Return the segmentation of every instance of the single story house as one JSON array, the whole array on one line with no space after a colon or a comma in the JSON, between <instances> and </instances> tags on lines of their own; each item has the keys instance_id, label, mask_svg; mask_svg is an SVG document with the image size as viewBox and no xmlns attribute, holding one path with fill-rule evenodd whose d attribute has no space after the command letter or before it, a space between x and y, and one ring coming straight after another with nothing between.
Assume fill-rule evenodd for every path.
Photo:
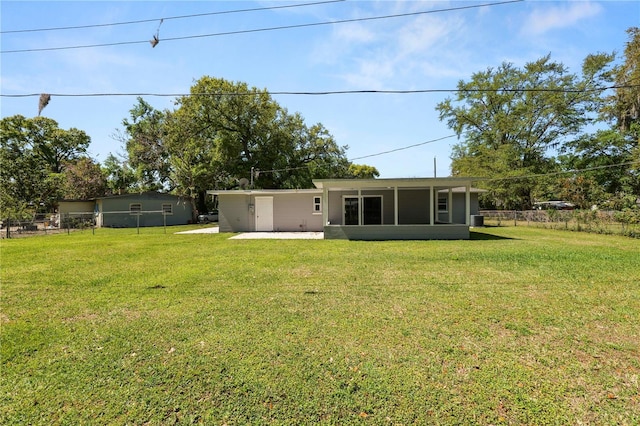
<instances>
[{"instance_id":1,"label":"single story house","mask_svg":"<svg viewBox=\"0 0 640 426\"><path fill-rule=\"evenodd\" d=\"M96 223L98 227L141 227L188 224L192 220L192 208L190 199L174 195L155 192L144 192L140 193L118 195L96 198L95 204Z\"/></svg>"},{"instance_id":2,"label":"single story house","mask_svg":"<svg viewBox=\"0 0 640 426\"><path fill-rule=\"evenodd\" d=\"M218 202L218 220L220 232L302 232L323 232L322 197L322 191L317 189L295 189L293 190L232 190L208 191L208 194L217 196Z\"/></svg>"},{"instance_id":3,"label":"single story house","mask_svg":"<svg viewBox=\"0 0 640 426\"><path fill-rule=\"evenodd\" d=\"M90 200L63 200L58 203L58 213L62 224L66 218L86 217L88 214L93 216L97 227L140 227L187 224L192 220L192 207L189 199L174 195L155 192L145 192L101 197Z\"/></svg>"},{"instance_id":4,"label":"single story house","mask_svg":"<svg viewBox=\"0 0 640 426\"><path fill-rule=\"evenodd\" d=\"M322 179L313 181L315 189L293 190L241 190L207 191L218 198L219 222L220 232L301 231L311 231L324 232L324 239L383 240L420 239L469 239L470 217L479 213L478 194L483 191L471 188L472 178L441 178L365 179Z\"/></svg>"}]
</instances>

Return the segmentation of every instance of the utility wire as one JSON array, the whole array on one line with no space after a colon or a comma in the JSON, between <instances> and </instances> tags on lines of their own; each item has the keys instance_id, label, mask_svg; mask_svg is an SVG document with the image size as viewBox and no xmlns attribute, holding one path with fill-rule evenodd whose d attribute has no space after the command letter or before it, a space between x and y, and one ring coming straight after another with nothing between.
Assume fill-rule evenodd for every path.
<instances>
[{"instance_id":1,"label":"utility wire","mask_svg":"<svg viewBox=\"0 0 640 426\"><path fill-rule=\"evenodd\" d=\"M540 174L535 174L520 176L514 176L499 178L479 178L474 180L478 181L491 182L496 181L515 180L536 178L540 177L553 176L565 174L573 174L596 170L610 168L628 166L636 164L640 164L640 160L635 160L627 162L612 164L608 165L596 166L580 169L573 169L564 171L544 173Z\"/></svg>"},{"instance_id":2,"label":"utility wire","mask_svg":"<svg viewBox=\"0 0 640 426\"><path fill-rule=\"evenodd\" d=\"M241 9L204 13L148 19L120 22L97 24L93 24L74 26L28 29L10 30L0 31L1 34L37 32L56 31L65 30L80 29L95 28L113 26L129 25L152 22L182 19L207 16L229 14L261 11L310 6L342 2L347 0L328 0L312 3L290 4L279 6Z\"/></svg>"},{"instance_id":3,"label":"utility wire","mask_svg":"<svg viewBox=\"0 0 640 426\"><path fill-rule=\"evenodd\" d=\"M359 160L372 157L384 155L404 150L436 142L446 139L458 136L454 134L443 137L423 142L403 147L381 152L352 158L347 161Z\"/></svg>"},{"instance_id":4,"label":"utility wire","mask_svg":"<svg viewBox=\"0 0 640 426\"><path fill-rule=\"evenodd\" d=\"M447 8L390 15L386 15L362 18L358 18L290 25L243 30L232 31L216 33L168 38L163 38L161 41L163 42L212 37L233 35L292 29L305 28L328 25L378 20L405 17L445 12L457 11L461 10L523 2L525 0L509 0L505 1ZM77 49L138 44L148 44L149 40L141 41L127 41L101 44L83 45L26 49L8 50L0 51L0 54L51 51Z\"/></svg>"},{"instance_id":5,"label":"utility wire","mask_svg":"<svg viewBox=\"0 0 640 426\"><path fill-rule=\"evenodd\" d=\"M440 141L449 138L455 137L457 135L451 135L423 142L402 147L382 152L348 159L347 161L351 163L353 161L371 157L383 155L408 149L432 143ZM303 166L282 168L278 169L264 170L257 170L260 174L267 173L274 173L279 172L299 170L306 169L311 165L307 164Z\"/></svg>"},{"instance_id":6,"label":"utility wire","mask_svg":"<svg viewBox=\"0 0 640 426\"><path fill-rule=\"evenodd\" d=\"M566 93L581 93L600 92L615 89L627 89L640 87L640 84L629 84L625 85L617 85L605 86L588 89L568 89L528 88L510 89L506 88L494 89L424 89L402 90L347 90L325 91L265 91L259 93L265 93L272 96L283 95L314 96L341 95L364 94L412 94L435 93L481 92L488 93L533 93L537 92ZM192 96L196 97L203 96L254 96L255 92L225 92L203 93L155 93L132 92L128 93L87 93L81 94L59 93L48 93L53 97L129 97L133 96L140 97L179 97ZM27 93L25 94L0 94L0 97L13 98L38 97L42 93Z\"/></svg>"},{"instance_id":7,"label":"utility wire","mask_svg":"<svg viewBox=\"0 0 640 426\"><path fill-rule=\"evenodd\" d=\"M581 169L575 169L564 171L539 174L535 174L524 176L519 176L500 178L475 178L474 181L481 181L486 182L535 178L567 174L574 174L601 169L627 166L635 164L640 164L640 159L632 161L607 165L590 167ZM355 160L381 155L406 149L438 141L452 136L442 138L413 145L381 153L348 159L347 161L351 162ZM268 173L272 173L307 169L310 165L309 164L302 166L268 170L258 170L259 174Z\"/></svg>"}]
</instances>

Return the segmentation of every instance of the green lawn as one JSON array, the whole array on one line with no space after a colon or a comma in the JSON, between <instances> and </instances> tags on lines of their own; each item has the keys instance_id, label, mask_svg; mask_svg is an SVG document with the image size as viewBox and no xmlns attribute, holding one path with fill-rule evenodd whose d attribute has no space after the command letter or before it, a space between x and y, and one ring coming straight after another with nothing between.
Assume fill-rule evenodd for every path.
<instances>
[{"instance_id":1,"label":"green lawn","mask_svg":"<svg viewBox=\"0 0 640 426\"><path fill-rule=\"evenodd\" d=\"M175 229L107 230L8 240L1 243L1 345L0 424L295 424L640 424L640 242L636 239L521 227L480 229L470 241L366 242L310 240L228 240L228 235L173 235Z\"/></svg>"}]
</instances>

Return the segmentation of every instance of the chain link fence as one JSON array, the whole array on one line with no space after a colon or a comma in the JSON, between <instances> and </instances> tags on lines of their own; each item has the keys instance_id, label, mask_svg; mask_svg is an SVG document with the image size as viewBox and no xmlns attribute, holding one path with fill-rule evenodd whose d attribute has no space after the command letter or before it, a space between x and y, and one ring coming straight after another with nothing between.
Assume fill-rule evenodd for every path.
<instances>
[{"instance_id":1,"label":"chain link fence","mask_svg":"<svg viewBox=\"0 0 640 426\"><path fill-rule=\"evenodd\" d=\"M566 230L607 234L622 235L640 239L640 210L629 210L625 211L579 210L528 210L524 211L510 210L481 210L480 215L484 216L484 224L490 226L532 226L550 229Z\"/></svg>"},{"instance_id":2,"label":"chain link fence","mask_svg":"<svg viewBox=\"0 0 640 426\"><path fill-rule=\"evenodd\" d=\"M72 212L74 213L58 214L54 213L46 214L36 214L32 219L5 219L0 222L0 233L3 238L16 238L36 235L55 234L64 232L68 233L79 230L95 229L95 216L93 212Z\"/></svg>"},{"instance_id":3,"label":"chain link fence","mask_svg":"<svg viewBox=\"0 0 640 426\"><path fill-rule=\"evenodd\" d=\"M66 233L89 230L95 233L96 228L128 228L137 229L138 234L141 227L175 225L171 212L155 210L153 211L138 211L134 213L130 211L102 212L98 215L94 212L80 212L37 214L32 218L27 220L7 219L0 221L0 238L16 238L39 235Z\"/></svg>"}]
</instances>

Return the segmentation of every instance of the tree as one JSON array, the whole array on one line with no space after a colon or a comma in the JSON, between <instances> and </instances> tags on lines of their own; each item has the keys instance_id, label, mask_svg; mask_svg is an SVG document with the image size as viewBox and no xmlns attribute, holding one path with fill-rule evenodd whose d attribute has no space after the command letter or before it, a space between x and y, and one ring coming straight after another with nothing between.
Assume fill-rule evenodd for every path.
<instances>
[{"instance_id":1,"label":"tree","mask_svg":"<svg viewBox=\"0 0 640 426\"><path fill-rule=\"evenodd\" d=\"M352 164L351 163L349 167L349 172L354 178L361 179L371 179L379 177L379 171L375 167L367 165Z\"/></svg>"},{"instance_id":2,"label":"tree","mask_svg":"<svg viewBox=\"0 0 640 426\"><path fill-rule=\"evenodd\" d=\"M602 67L601 78L603 85L614 85L614 89L604 93L599 102L599 120L609 125L609 129L600 129L592 134L584 135L569 143L563 148L563 155L558 158L567 170L588 169L581 174L600 185L599 198L594 196L591 202L598 203L612 202L617 208L633 206L640 197L640 29L636 27L627 30L630 38L626 45L621 63L613 67Z\"/></svg>"},{"instance_id":3,"label":"tree","mask_svg":"<svg viewBox=\"0 0 640 426\"><path fill-rule=\"evenodd\" d=\"M345 156L346 147L340 147L322 124L307 126L299 113L291 114L275 102L267 91L249 87L246 83L236 82L204 76L191 87L191 94L177 99L175 110L156 111L141 98L131 112L131 118L123 121L125 127L122 139L126 145L129 163L135 169L143 187L150 188L156 186L197 199L195 208L202 211L205 207L204 197L207 189L227 189L237 187L242 179L252 180L255 188L309 188L313 178L349 177L349 163Z\"/></svg>"},{"instance_id":4,"label":"tree","mask_svg":"<svg viewBox=\"0 0 640 426\"><path fill-rule=\"evenodd\" d=\"M140 97L137 97L137 103L130 111L131 118L123 120L125 135L119 138L124 142L128 156L129 165L134 169L141 190L171 190L169 156L165 143L165 125L166 113L155 109Z\"/></svg>"},{"instance_id":5,"label":"tree","mask_svg":"<svg viewBox=\"0 0 640 426\"><path fill-rule=\"evenodd\" d=\"M621 132L628 132L632 127L640 122L640 27L633 27L626 30L629 36L629 40L626 44L624 51L624 59L622 63L613 69L612 74L613 74L616 87L613 94L606 98L608 101L606 106L602 110L603 116L611 122L614 122L616 126Z\"/></svg>"},{"instance_id":6,"label":"tree","mask_svg":"<svg viewBox=\"0 0 640 426\"><path fill-rule=\"evenodd\" d=\"M82 131L74 128L68 130L60 129L54 120L44 117L26 118L20 115L3 118L0 122L0 186L3 216L25 215L40 206L50 210L61 195L61 187L66 164L71 163L84 155L91 139Z\"/></svg>"},{"instance_id":7,"label":"tree","mask_svg":"<svg viewBox=\"0 0 640 426\"><path fill-rule=\"evenodd\" d=\"M478 176L493 179L486 184L496 205L505 208L529 208L532 204L536 181L528 176L547 173L555 168L555 162L548 154L550 149L560 147L571 137L580 133L584 126L594 120L593 113L596 107L597 96L593 90L599 85L602 68L612 59L605 55L594 56L583 68L582 78L568 72L562 64L552 61L548 55L538 60L528 63L521 69L509 63L473 74L470 82L459 81L456 99L449 98L437 105L440 116L463 140L454 147L452 158L452 171L454 175Z\"/></svg>"},{"instance_id":8,"label":"tree","mask_svg":"<svg viewBox=\"0 0 640 426\"><path fill-rule=\"evenodd\" d=\"M102 172L106 179L107 192L111 194L119 195L123 193L128 193L134 190L137 181L135 173L127 164L126 161L122 161L112 154L109 154L103 163Z\"/></svg>"},{"instance_id":9,"label":"tree","mask_svg":"<svg viewBox=\"0 0 640 426\"><path fill-rule=\"evenodd\" d=\"M326 129L319 123L308 128L300 114L291 114L275 102L266 91L248 87L246 83L236 83L204 76L191 89L191 95L180 98L177 102L178 108L170 117L167 128L169 152L181 161L174 165L174 172L182 172L176 176L181 186L205 189L213 187L222 188L235 186L240 178L251 178L251 170L258 171L253 180L256 187L267 188L289 188L310 187L313 177L346 176L349 164L344 155L346 147L339 147Z\"/></svg>"},{"instance_id":10,"label":"tree","mask_svg":"<svg viewBox=\"0 0 640 426\"><path fill-rule=\"evenodd\" d=\"M64 198L69 199L80 199L84 200L94 198L105 195L107 191L107 181L100 166L88 157L84 157L66 165L63 177L62 189Z\"/></svg>"}]
</instances>

